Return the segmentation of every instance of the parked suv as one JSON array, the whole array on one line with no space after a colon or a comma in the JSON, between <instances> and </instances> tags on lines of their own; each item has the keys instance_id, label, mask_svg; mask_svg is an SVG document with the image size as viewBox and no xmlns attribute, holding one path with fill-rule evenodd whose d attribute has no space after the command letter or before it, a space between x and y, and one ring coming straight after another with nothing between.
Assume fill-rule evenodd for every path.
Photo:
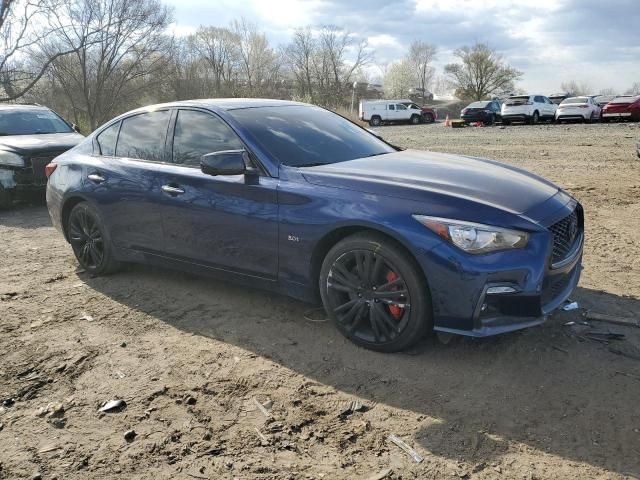
<instances>
[{"instance_id":1,"label":"parked suv","mask_svg":"<svg viewBox=\"0 0 640 480\"><path fill-rule=\"evenodd\" d=\"M422 120L422 109L415 104L409 101L409 106L405 105L406 100L373 100L375 101L361 100L359 107L359 117L361 121L366 121L372 126L378 126L385 122L408 122L412 124L419 124Z\"/></svg>"},{"instance_id":2,"label":"parked suv","mask_svg":"<svg viewBox=\"0 0 640 480\"><path fill-rule=\"evenodd\" d=\"M502 106L501 114L503 123L507 125L514 121L521 121L531 124L535 124L542 120L554 120L557 107L549 98L541 95L520 95L508 97L505 101Z\"/></svg>"},{"instance_id":3,"label":"parked suv","mask_svg":"<svg viewBox=\"0 0 640 480\"><path fill-rule=\"evenodd\" d=\"M84 137L76 132L74 127L50 109L39 105L0 104L0 208L8 208L17 197L33 192L44 194L46 185L45 166L55 157L79 143Z\"/></svg>"}]
</instances>

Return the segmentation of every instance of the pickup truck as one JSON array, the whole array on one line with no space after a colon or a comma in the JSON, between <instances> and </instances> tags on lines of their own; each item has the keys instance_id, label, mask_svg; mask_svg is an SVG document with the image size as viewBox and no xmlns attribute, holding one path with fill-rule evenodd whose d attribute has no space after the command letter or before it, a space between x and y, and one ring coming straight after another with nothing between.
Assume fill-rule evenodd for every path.
<instances>
[{"instance_id":1,"label":"pickup truck","mask_svg":"<svg viewBox=\"0 0 640 480\"><path fill-rule=\"evenodd\" d=\"M425 122L429 123L435 121L437 116L435 111L427 107L420 107L415 103L409 100L361 100L359 106L359 117L361 121L366 121L372 126L378 126L383 123L402 122L408 122L414 125Z\"/></svg>"}]
</instances>

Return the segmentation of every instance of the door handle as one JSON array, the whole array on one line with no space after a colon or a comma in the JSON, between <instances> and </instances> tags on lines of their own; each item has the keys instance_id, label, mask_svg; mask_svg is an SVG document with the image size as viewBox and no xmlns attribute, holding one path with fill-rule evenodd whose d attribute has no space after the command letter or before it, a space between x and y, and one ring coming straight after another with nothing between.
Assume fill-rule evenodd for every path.
<instances>
[{"instance_id":1,"label":"door handle","mask_svg":"<svg viewBox=\"0 0 640 480\"><path fill-rule=\"evenodd\" d=\"M102 176L96 173L92 173L94 174L89 174L87 177L89 180L95 183L102 183L106 181L106 179Z\"/></svg>"},{"instance_id":2,"label":"door handle","mask_svg":"<svg viewBox=\"0 0 640 480\"><path fill-rule=\"evenodd\" d=\"M172 196L175 196L180 195L185 193L185 191L181 188L169 185L163 185L161 188L163 192L164 192Z\"/></svg>"}]
</instances>

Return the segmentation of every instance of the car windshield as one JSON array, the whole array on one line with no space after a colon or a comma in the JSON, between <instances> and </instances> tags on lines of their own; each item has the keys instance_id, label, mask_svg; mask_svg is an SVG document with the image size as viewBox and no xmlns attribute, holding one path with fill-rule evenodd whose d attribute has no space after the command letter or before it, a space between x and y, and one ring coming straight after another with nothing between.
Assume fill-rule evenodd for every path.
<instances>
[{"instance_id":1,"label":"car windshield","mask_svg":"<svg viewBox=\"0 0 640 480\"><path fill-rule=\"evenodd\" d=\"M395 151L392 147L365 130L338 115L318 107L293 105L289 106L251 108L231 110L229 112L250 134L253 138L279 162L287 166L304 167L328 164L390 153Z\"/></svg>"},{"instance_id":2,"label":"car windshield","mask_svg":"<svg viewBox=\"0 0 640 480\"><path fill-rule=\"evenodd\" d=\"M68 133L73 131L71 127L55 113L46 109L10 109L6 110L0 110L0 135L26 135L56 133Z\"/></svg>"},{"instance_id":3,"label":"car windshield","mask_svg":"<svg viewBox=\"0 0 640 480\"><path fill-rule=\"evenodd\" d=\"M474 102L470 104L469 104L467 108L485 108L491 102L485 101L477 101L479 102Z\"/></svg>"},{"instance_id":4,"label":"car windshield","mask_svg":"<svg viewBox=\"0 0 640 480\"><path fill-rule=\"evenodd\" d=\"M564 100L561 104L565 105L566 104L579 104L588 103L588 98L586 97L572 97L574 98L569 98Z\"/></svg>"}]
</instances>

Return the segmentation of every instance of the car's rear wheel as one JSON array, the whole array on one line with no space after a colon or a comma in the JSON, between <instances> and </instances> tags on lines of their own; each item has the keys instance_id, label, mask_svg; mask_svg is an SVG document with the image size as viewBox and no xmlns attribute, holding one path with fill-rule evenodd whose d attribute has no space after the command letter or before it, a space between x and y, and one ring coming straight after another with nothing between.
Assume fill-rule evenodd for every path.
<instances>
[{"instance_id":1,"label":"car's rear wheel","mask_svg":"<svg viewBox=\"0 0 640 480\"><path fill-rule=\"evenodd\" d=\"M419 268L408 254L391 240L377 233L362 233L345 238L334 246L325 257L320 274L320 292L324 307L340 332L356 344L376 351L391 352L402 350L417 342L431 327L432 320L431 303L428 288Z\"/></svg>"},{"instance_id":2,"label":"car's rear wheel","mask_svg":"<svg viewBox=\"0 0 640 480\"><path fill-rule=\"evenodd\" d=\"M111 273L118 269L120 265L113 257L111 245L105 228L95 208L86 202L81 202L73 207L67 222L67 233L74 253L81 266L88 272L98 275Z\"/></svg>"},{"instance_id":3,"label":"car's rear wheel","mask_svg":"<svg viewBox=\"0 0 640 480\"><path fill-rule=\"evenodd\" d=\"M539 121L539 115L538 111L534 111L534 112L530 120L530 124L533 125L537 124Z\"/></svg>"},{"instance_id":4,"label":"car's rear wheel","mask_svg":"<svg viewBox=\"0 0 640 480\"><path fill-rule=\"evenodd\" d=\"M378 116L374 116L370 118L369 124L372 126L380 126L381 124L381 118Z\"/></svg>"}]
</instances>

